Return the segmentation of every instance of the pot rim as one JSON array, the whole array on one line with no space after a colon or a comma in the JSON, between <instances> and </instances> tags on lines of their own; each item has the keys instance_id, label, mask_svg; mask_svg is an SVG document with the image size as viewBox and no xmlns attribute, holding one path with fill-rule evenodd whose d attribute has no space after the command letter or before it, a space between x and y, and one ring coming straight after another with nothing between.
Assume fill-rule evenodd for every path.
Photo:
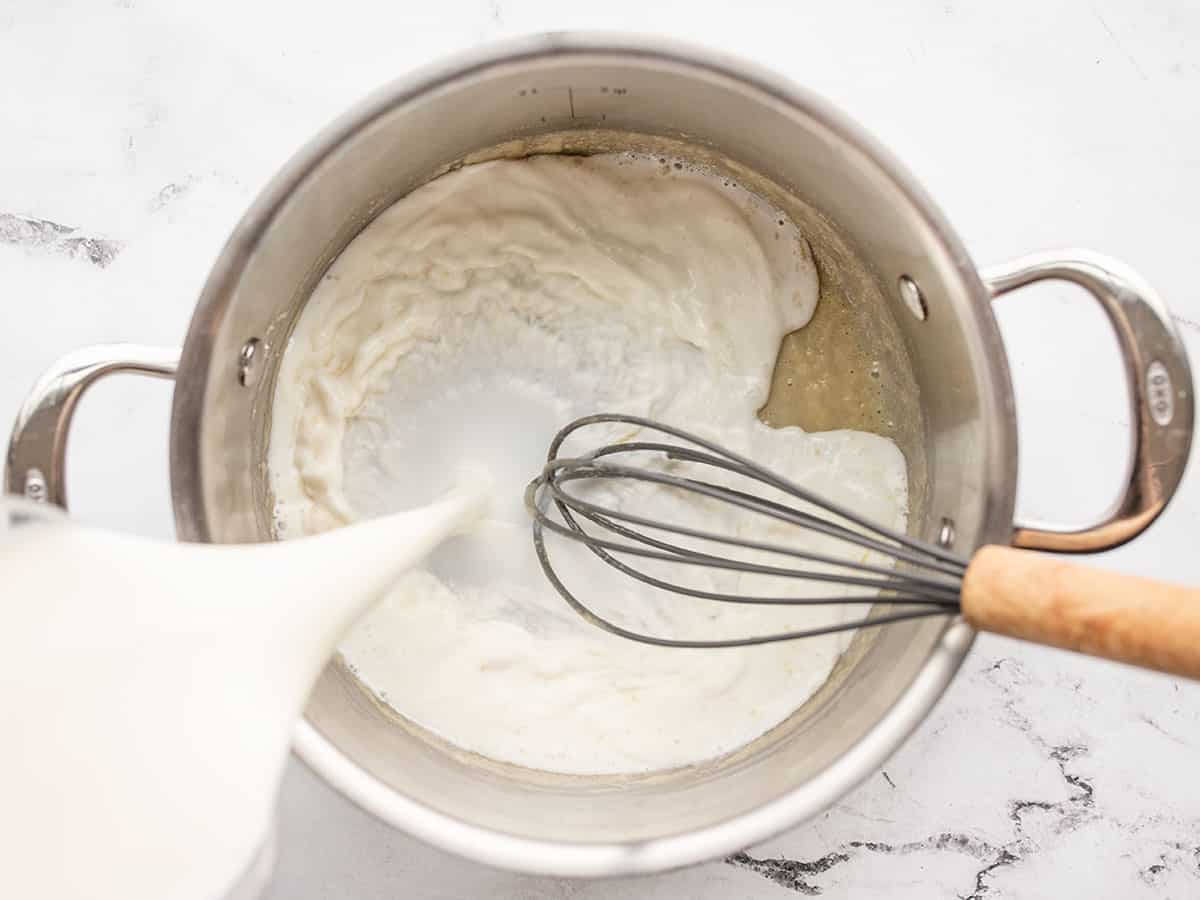
<instances>
[{"instance_id":1,"label":"pot rim","mask_svg":"<svg viewBox=\"0 0 1200 900\"><path fill-rule=\"evenodd\" d=\"M383 86L323 130L287 162L245 213L216 261L198 301L182 351L172 409L170 445L171 490L177 529L181 540L211 540L203 499L204 465L200 450L206 394L212 373L214 339L244 267L273 220L293 192L331 153L392 109L494 67L551 57L633 58L733 82L814 119L862 152L901 192L946 249L971 300L963 313L985 376L978 389L988 428L982 496L983 542L1010 543L1017 472L1016 424L1004 347L980 275L946 219L908 172L868 134L821 98L756 65L692 45L663 38L601 32L572 32L535 35L487 45L419 70ZM658 872L724 856L775 835L825 809L876 770L922 721L946 689L970 648L976 632L960 620L950 622L911 685L881 720L852 748L807 782L760 807L699 830L640 841L577 843L530 839L471 824L403 796L358 767L302 718L294 732L294 750L311 769L356 804L435 847L490 865L524 872L560 876L612 876Z\"/></svg>"}]
</instances>

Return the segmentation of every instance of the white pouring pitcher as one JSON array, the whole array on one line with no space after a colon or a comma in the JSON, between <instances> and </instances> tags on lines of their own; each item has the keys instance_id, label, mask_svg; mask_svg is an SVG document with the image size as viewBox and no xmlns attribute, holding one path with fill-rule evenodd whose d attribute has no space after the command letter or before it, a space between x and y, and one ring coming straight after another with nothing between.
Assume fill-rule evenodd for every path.
<instances>
[{"instance_id":1,"label":"white pouring pitcher","mask_svg":"<svg viewBox=\"0 0 1200 900\"><path fill-rule=\"evenodd\" d=\"M483 481L474 481L425 507L282 543L231 545L171 543L110 532L74 523L54 508L0 497L0 589L6 609L0 640L0 848L7 890L15 897L205 900L252 897L270 874L272 812L293 729L311 687L342 635L394 581L444 539L474 523L487 507L489 492Z\"/></svg>"}]
</instances>

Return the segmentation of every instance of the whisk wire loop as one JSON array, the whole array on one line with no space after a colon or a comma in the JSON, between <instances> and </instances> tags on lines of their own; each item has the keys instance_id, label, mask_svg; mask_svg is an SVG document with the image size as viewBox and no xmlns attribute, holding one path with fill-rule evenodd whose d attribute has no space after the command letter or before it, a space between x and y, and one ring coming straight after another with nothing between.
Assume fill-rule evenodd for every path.
<instances>
[{"instance_id":1,"label":"whisk wire loop","mask_svg":"<svg viewBox=\"0 0 1200 900\"><path fill-rule=\"evenodd\" d=\"M731 451L681 429L638 416L603 414L580 418L561 429L551 443L545 468L527 487L524 501L533 519L533 540L538 561L550 582L573 610L592 624L618 636L659 646L700 648L746 646L797 639L957 612L965 560L944 548L883 527ZM882 612L864 619L793 631L716 640L687 640L637 633L595 613L565 585L553 564L545 541L546 531L584 545L605 564L651 587L689 597L730 603L783 606L890 603L910 607ZM706 530L641 515L586 500L566 489L568 483L629 479L691 493L823 535L892 559L893 565L869 563ZM702 590L652 575L619 558L616 554L699 567L864 588L866 592L831 596L770 596ZM622 464L610 457L652 453L672 461L725 471L773 489L854 526L744 490L671 472ZM625 441L604 445L575 458L557 455L567 437L580 429L599 424L626 424L668 435L693 446L655 441ZM833 569L796 568L722 556L663 539L663 533L793 559ZM556 521L547 510L551 502L563 521ZM656 537L638 528L656 531Z\"/></svg>"}]
</instances>

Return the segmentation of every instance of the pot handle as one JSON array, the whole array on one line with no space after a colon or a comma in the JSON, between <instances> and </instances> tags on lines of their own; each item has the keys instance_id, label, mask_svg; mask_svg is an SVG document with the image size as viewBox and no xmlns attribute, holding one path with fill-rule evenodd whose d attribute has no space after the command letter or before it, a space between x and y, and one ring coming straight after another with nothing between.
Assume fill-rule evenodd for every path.
<instances>
[{"instance_id":1,"label":"pot handle","mask_svg":"<svg viewBox=\"0 0 1200 900\"><path fill-rule=\"evenodd\" d=\"M83 392L103 376L125 372L172 379L177 371L180 349L126 344L108 344L81 348L60 358L36 382L20 410L13 428L7 453L4 484L6 493L21 495L36 502L50 503L66 509L65 472L66 447L72 418Z\"/></svg>"},{"instance_id":2,"label":"pot handle","mask_svg":"<svg viewBox=\"0 0 1200 900\"><path fill-rule=\"evenodd\" d=\"M1185 348L1164 303L1138 275L1116 260L1084 250L1061 250L1029 255L981 272L982 280L994 299L1023 286L1042 280L1065 280L1082 287L1099 302L1117 334L1129 386L1132 429L1132 457L1123 494L1102 521L1077 531L1045 523L1015 523L1012 539L1013 546L1062 552L1093 552L1116 547L1137 536L1155 520L1172 497L1182 477L1188 457L1193 428L1193 385Z\"/></svg>"}]
</instances>

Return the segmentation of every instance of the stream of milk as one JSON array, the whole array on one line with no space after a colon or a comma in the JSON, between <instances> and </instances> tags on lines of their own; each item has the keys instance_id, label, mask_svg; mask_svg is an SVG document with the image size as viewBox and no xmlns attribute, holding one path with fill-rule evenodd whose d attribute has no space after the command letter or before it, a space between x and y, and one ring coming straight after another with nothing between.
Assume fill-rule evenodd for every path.
<instances>
[{"instance_id":1,"label":"stream of milk","mask_svg":"<svg viewBox=\"0 0 1200 900\"><path fill-rule=\"evenodd\" d=\"M273 804L295 724L312 684L346 629L395 577L446 536L478 520L491 489L478 478L427 507L305 540L257 545L199 545L156 541L85 527L43 508L32 512L0 497L0 594L5 600L4 628L0 631L0 856L4 897L64 900L218 900L247 867L269 838Z\"/></svg>"}]
</instances>

